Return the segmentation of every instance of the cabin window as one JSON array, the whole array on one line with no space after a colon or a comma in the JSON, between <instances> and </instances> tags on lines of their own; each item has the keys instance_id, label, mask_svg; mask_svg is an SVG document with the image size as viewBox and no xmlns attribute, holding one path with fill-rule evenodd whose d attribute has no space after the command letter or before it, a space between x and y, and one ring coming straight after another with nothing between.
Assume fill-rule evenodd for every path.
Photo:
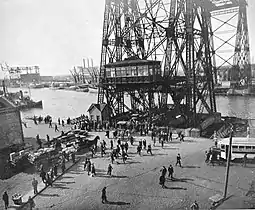
<instances>
[{"instance_id":1,"label":"cabin window","mask_svg":"<svg viewBox=\"0 0 255 210\"><path fill-rule=\"evenodd\" d=\"M132 66L131 68L132 76L137 76L137 70L136 66Z\"/></svg>"},{"instance_id":2,"label":"cabin window","mask_svg":"<svg viewBox=\"0 0 255 210\"><path fill-rule=\"evenodd\" d=\"M126 76L131 76L131 67L126 67Z\"/></svg>"},{"instance_id":3,"label":"cabin window","mask_svg":"<svg viewBox=\"0 0 255 210\"><path fill-rule=\"evenodd\" d=\"M237 150L238 148L238 146L232 146L233 151L234 150Z\"/></svg>"},{"instance_id":4,"label":"cabin window","mask_svg":"<svg viewBox=\"0 0 255 210\"><path fill-rule=\"evenodd\" d=\"M125 67L121 67L121 75L122 77L126 77L126 68Z\"/></svg>"},{"instance_id":5,"label":"cabin window","mask_svg":"<svg viewBox=\"0 0 255 210\"><path fill-rule=\"evenodd\" d=\"M111 68L111 77L115 77L115 68Z\"/></svg>"},{"instance_id":6,"label":"cabin window","mask_svg":"<svg viewBox=\"0 0 255 210\"><path fill-rule=\"evenodd\" d=\"M149 74L148 70L148 66L146 66L148 65L144 66L144 76L148 76Z\"/></svg>"},{"instance_id":7,"label":"cabin window","mask_svg":"<svg viewBox=\"0 0 255 210\"><path fill-rule=\"evenodd\" d=\"M159 76L161 74L161 70L160 65L156 65L155 68L156 66L155 73L156 71Z\"/></svg>"},{"instance_id":8,"label":"cabin window","mask_svg":"<svg viewBox=\"0 0 255 210\"><path fill-rule=\"evenodd\" d=\"M221 149L225 149L225 145L221 145Z\"/></svg>"},{"instance_id":9,"label":"cabin window","mask_svg":"<svg viewBox=\"0 0 255 210\"><path fill-rule=\"evenodd\" d=\"M91 119L93 122L94 116L94 115L91 115Z\"/></svg>"},{"instance_id":10,"label":"cabin window","mask_svg":"<svg viewBox=\"0 0 255 210\"><path fill-rule=\"evenodd\" d=\"M111 69L110 68L106 68L106 77L111 77Z\"/></svg>"},{"instance_id":11,"label":"cabin window","mask_svg":"<svg viewBox=\"0 0 255 210\"><path fill-rule=\"evenodd\" d=\"M153 75L153 66L150 65L149 68L149 74L152 75Z\"/></svg>"},{"instance_id":12,"label":"cabin window","mask_svg":"<svg viewBox=\"0 0 255 210\"><path fill-rule=\"evenodd\" d=\"M116 77L120 77L121 75L121 69L122 68L118 67L116 69Z\"/></svg>"},{"instance_id":13,"label":"cabin window","mask_svg":"<svg viewBox=\"0 0 255 210\"><path fill-rule=\"evenodd\" d=\"M252 149L255 150L255 146L252 146Z\"/></svg>"},{"instance_id":14,"label":"cabin window","mask_svg":"<svg viewBox=\"0 0 255 210\"><path fill-rule=\"evenodd\" d=\"M239 150L244 150L244 146L239 146Z\"/></svg>"},{"instance_id":15,"label":"cabin window","mask_svg":"<svg viewBox=\"0 0 255 210\"><path fill-rule=\"evenodd\" d=\"M144 70L143 66L139 66L138 69L138 76L144 76Z\"/></svg>"},{"instance_id":16,"label":"cabin window","mask_svg":"<svg viewBox=\"0 0 255 210\"><path fill-rule=\"evenodd\" d=\"M246 146L246 147L247 150L251 150L253 148L250 146Z\"/></svg>"}]
</instances>

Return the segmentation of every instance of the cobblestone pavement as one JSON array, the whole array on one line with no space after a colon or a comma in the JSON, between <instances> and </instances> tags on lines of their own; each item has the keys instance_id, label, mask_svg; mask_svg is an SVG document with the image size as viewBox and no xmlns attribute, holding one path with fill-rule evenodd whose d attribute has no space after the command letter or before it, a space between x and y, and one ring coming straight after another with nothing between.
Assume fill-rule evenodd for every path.
<instances>
[{"instance_id":1,"label":"cobblestone pavement","mask_svg":"<svg viewBox=\"0 0 255 210\"><path fill-rule=\"evenodd\" d=\"M209 209L210 204L209 197L222 192L224 187L225 167L221 166L209 166L204 163L204 151L214 144L212 141L207 139L190 139L181 143L177 139L170 143L166 143L163 150L158 143L153 149L153 156L149 155L143 150L141 157L136 154L137 141L135 141L134 146L130 146L128 159L126 165L119 160L119 164L113 163L113 177L106 176L107 167L110 162L109 154L102 158L99 153L91 160L95 165L97 173L95 177L88 176L83 169L83 161L75 166L59 180L55 182L53 187L49 187L41 194L35 198L36 208L41 210L48 209L62 210L79 209L157 209L188 209L192 202L197 199L201 209ZM250 182L254 177L255 169L250 166L244 168L237 165L232 165L230 169L229 186L228 191L231 198L226 202L225 207L230 209L245 207L243 202L233 202L237 199L244 198L250 187ZM176 179L174 182L167 179L166 184L167 188L163 189L159 184L160 169L163 165L167 167L171 164L175 165L176 156L179 152L182 157L183 168L178 167L174 167L174 175ZM101 204L101 191L104 186L107 186L107 194L108 204ZM150 138L146 137L147 143L151 142ZM108 148L110 143L106 139ZM101 132L101 139L104 138ZM224 204L220 207L224 208Z\"/></svg>"}]
</instances>

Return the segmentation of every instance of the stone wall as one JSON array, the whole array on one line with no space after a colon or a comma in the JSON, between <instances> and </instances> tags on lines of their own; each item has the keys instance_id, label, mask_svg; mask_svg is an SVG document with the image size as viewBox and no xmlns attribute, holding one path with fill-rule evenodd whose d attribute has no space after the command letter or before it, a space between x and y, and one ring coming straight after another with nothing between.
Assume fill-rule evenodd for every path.
<instances>
[{"instance_id":1,"label":"stone wall","mask_svg":"<svg viewBox=\"0 0 255 210\"><path fill-rule=\"evenodd\" d=\"M2 149L14 144L18 144L22 143L24 139L23 138L22 124L21 123L20 112L17 110L12 108L8 108L6 109L1 109L0 112L0 149Z\"/></svg>"}]
</instances>

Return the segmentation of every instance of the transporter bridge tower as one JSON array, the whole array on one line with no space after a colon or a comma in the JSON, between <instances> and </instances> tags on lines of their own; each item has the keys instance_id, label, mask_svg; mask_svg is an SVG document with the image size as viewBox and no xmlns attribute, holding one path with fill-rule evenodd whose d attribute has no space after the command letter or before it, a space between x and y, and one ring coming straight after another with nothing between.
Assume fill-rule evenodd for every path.
<instances>
[{"instance_id":1,"label":"transporter bridge tower","mask_svg":"<svg viewBox=\"0 0 255 210\"><path fill-rule=\"evenodd\" d=\"M212 115L216 113L216 107L214 89L217 74L216 53L214 46L214 31L212 25L212 15L229 13L237 9L242 20L239 27L244 28L244 9L246 2L242 0L138 0L105 0L105 6L99 80L98 103L107 103L111 108L112 117L120 116L127 112L136 112L141 111L151 113L156 110L170 109L177 116L185 116L187 126L197 126L201 121L201 115ZM245 43L244 38L238 39L237 43ZM239 48L235 52L242 57L243 53L239 54Z\"/></svg>"}]
</instances>

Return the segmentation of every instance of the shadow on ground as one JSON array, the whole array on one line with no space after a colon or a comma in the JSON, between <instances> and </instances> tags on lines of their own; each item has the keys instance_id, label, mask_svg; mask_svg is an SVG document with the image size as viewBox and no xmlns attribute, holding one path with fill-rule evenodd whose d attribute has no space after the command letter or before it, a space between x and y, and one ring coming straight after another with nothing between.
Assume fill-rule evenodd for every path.
<instances>
[{"instance_id":1,"label":"shadow on ground","mask_svg":"<svg viewBox=\"0 0 255 210\"><path fill-rule=\"evenodd\" d=\"M39 196L48 197L59 197L59 194L46 194L42 193L40 194L39 195Z\"/></svg>"},{"instance_id":2,"label":"shadow on ground","mask_svg":"<svg viewBox=\"0 0 255 210\"><path fill-rule=\"evenodd\" d=\"M167 178L167 180L174 182L181 182L194 181L194 179L186 178L172 178L174 179Z\"/></svg>"},{"instance_id":3,"label":"shadow on ground","mask_svg":"<svg viewBox=\"0 0 255 210\"><path fill-rule=\"evenodd\" d=\"M120 201L107 201L106 204L113 205L129 205L131 204L126 202Z\"/></svg>"},{"instance_id":4,"label":"shadow on ground","mask_svg":"<svg viewBox=\"0 0 255 210\"><path fill-rule=\"evenodd\" d=\"M109 178L128 178L128 176L122 176L114 175L110 176L106 174L96 174L95 178L96 177Z\"/></svg>"},{"instance_id":5,"label":"shadow on ground","mask_svg":"<svg viewBox=\"0 0 255 210\"><path fill-rule=\"evenodd\" d=\"M179 187L167 187L167 185L164 189L177 190L187 190L187 188Z\"/></svg>"},{"instance_id":6,"label":"shadow on ground","mask_svg":"<svg viewBox=\"0 0 255 210\"><path fill-rule=\"evenodd\" d=\"M182 166L182 168L202 168L199 166L185 165L187 166Z\"/></svg>"},{"instance_id":7,"label":"shadow on ground","mask_svg":"<svg viewBox=\"0 0 255 210\"><path fill-rule=\"evenodd\" d=\"M69 187L64 186L64 184L59 183L61 184L55 183L54 183L52 187L53 188L67 189L69 189Z\"/></svg>"}]
</instances>

